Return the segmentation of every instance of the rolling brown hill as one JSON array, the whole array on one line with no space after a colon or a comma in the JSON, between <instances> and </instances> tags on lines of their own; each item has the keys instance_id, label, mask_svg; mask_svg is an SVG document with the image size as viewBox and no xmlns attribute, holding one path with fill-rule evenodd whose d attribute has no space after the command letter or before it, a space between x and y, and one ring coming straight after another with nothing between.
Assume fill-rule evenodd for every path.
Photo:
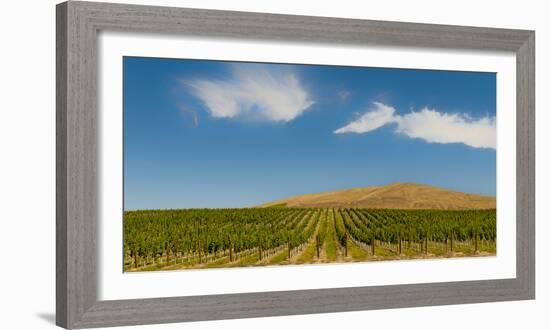
<instances>
[{"instance_id":1,"label":"rolling brown hill","mask_svg":"<svg viewBox=\"0 0 550 330\"><path fill-rule=\"evenodd\" d=\"M404 183L395 183L384 186L375 186L304 195L296 196L264 204L258 207L284 206L289 207L318 207L322 208L337 207L404 209L485 209L496 208L496 197L465 193L422 184Z\"/></svg>"}]
</instances>

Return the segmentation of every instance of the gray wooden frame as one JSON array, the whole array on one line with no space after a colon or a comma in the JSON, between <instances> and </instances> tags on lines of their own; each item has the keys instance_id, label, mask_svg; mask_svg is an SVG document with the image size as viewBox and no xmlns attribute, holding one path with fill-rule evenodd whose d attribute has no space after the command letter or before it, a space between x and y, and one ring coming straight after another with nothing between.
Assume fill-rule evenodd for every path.
<instances>
[{"instance_id":1,"label":"gray wooden frame","mask_svg":"<svg viewBox=\"0 0 550 330\"><path fill-rule=\"evenodd\" d=\"M57 50L56 187L57 235L56 258L56 323L64 328L80 328L269 316L452 304L531 299L535 298L535 31L329 18L130 5L84 2L68 2L57 5ZM517 63L517 278L511 279L308 290L108 301L98 301L97 245L98 197L97 40L97 33L102 30L153 33L170 33L194 36L275 40L304 43L366 44L516 52Z\"/></svg>"}]
</instances>

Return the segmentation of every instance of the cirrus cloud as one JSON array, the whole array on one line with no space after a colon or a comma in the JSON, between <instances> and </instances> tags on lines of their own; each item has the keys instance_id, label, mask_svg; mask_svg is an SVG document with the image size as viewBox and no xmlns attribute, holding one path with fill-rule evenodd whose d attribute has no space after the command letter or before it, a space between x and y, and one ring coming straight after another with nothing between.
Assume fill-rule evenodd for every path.
<instances>
[{"instance_id":1,"label":"cirrus cloud","mask_svg":"<svg viewBox=\"0 0 550 330\"><path fill-rule=\"evenodd\" d=\"M395 121L395 117L394 114L395 110L394 108L378 102L374 102L374 109L365 113L361 117L345 126L338 129L333 132L337 134L348 133L365 133L376 129L387 124Z\"/></svg>"},{"instance_id":2,"label":"cirrus cloud","mask_svg":"<svg viewBox=\"0 0 550 330\"><path fill-rule=\"evenodd\" d=\"M300 82L295 73L288 71L246 66L242 65L231 65L230 76L226 79L211 80L205 79L200 79L184 81L185 85L189 86L192 93L203 102L211 116L215 118L236 118L240 117L277 122L289 122L302 114L314 103Z\"/></svg>"},{"instance_id":3,"label":"cirrus cloud","mask_svg":"<svg viewBox=\"0 0 550 330\"><path fill-rule=\"evenodd\" d=\"M346 102L349 97L350 97L351 93L351 92L346 90L342 90L337 93L337 94L341 102Z\"/></svg>"},{"instance_id":4,"label":"cirrus cloud","mask_svg":"<svg viewBox=\"0 0 550 330\"><path fill-rule=\"evenodd\" d=\"M395 133L402 134L408 137L421 139L430 143L461 143L476 148L485 148L496 149L496 122L495 117L484 117L476 119L472 118L466 114L458 113L446 113L427 108L427 107L417 112L414 111L404 115L399 115L395 114L395 108L375 101L373 108L368 111L356 120L334 131L335 134L352 133L366 133L388 124L396 124Z\"/></svg>"}]
</instances>

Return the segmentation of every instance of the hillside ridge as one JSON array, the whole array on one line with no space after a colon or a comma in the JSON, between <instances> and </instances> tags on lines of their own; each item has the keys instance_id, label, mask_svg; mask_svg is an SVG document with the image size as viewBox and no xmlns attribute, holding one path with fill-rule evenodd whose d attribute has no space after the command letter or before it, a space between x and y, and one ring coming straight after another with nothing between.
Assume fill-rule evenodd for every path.
<instances>
[{"instance_id":1,"label":"hillside ridge","mask_svg":"<svg viewBox=\"0 0 550 330\"><path fill-rule=\"evenodd\" d=\"M461 192L429 185L428 184L408 183L394 183L382 186L374 186L300 195L274 201L257 207L265 207L282 206L300 208L316 207L325 208L340 207L402 209L440 209L453 210L476 209L496 209L496 197Z\"/></svg>"}]
</instances>

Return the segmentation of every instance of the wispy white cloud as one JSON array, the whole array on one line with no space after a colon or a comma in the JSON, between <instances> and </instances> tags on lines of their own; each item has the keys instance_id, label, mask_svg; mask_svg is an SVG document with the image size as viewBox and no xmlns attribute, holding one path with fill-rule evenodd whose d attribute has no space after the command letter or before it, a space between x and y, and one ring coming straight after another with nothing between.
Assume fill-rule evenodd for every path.
<instances>
[{"instance_id":1,"label":"wispy white cloud","mask_svg":"<svg viewBox=\"0 0 550 330\"><path fill-rule=\"evenodd\" d=\"M412 112L403 116L398 118L396 132L407 135L412 138L419 138L431 143L462 143L469 146L477 148L489 148L496 149L496 122L494 117L483 117L478 119L474 119L465 114L456 113L450 114L440 112L426 108L418 112Z\"/></svg>"},{"instance_id":2,"label":"wispy white cloud","mask_svg":"<svg viewBox=\"0 0 550 330\"><path fill-rule=\"evenodd\" d=\"M338 92L338 96L341 102L345 102L349 97L351 94L351 92L346 90L342 90Z\"/></svg>"},{"instance_id":3,"label":"wispy white cloud","mask_svg":"<svg viewBox=\"0 0 550 330\"><path fill-rule=\"evenodd\" d=\"M198 127L199 125L199 120L197 112L187 106L181 104L180 108L180 112L185 122L189 124L194 127Z\"/></svg>"},{"instance_id":4,"label":"wispy white cloud","mask_svg":"<svg viewBox=\"0 0 550 330\"><path fill-rule=\"evenodd\" d=\"M395 110L394 108L378 102L373 102L374 108L371 109L356 120L343 127L339 128L333 132L337 134L346 133L365 133L374 130L391 122L395 122L395 118L394 114Z\"/></svg>"},{"instance_id":5,"label":"wispy white cloud","mask_svg":"<svg viewBox=\"0 0 550 330\"><path fill-rule=\"evenodd\" d=\"M376 129L387 124L394 123L396 124L395 132L413 138L418 138L431 143L460 143L477 148L487 148L496 149L496 124L495 117L484 117L476 119L472 118L466 114L458 113L448 114L431 109L425 108L417 112L411 112L402 116L395 114L395 108L381 103L374 103L374 108L365 113L361 117L345 126L333 131L337 134L346 133L366 133Z\"/></svg>"},{"instance_id":6,"label":"wispy white cloud","mask_svg":"<svg viewBox=\"0 0 550 330\"><path fill-rule=\"evenodd\" d=\"M314 103L307 92L301 84L295 73L283 70L277 70L239 65L231 66L231 75L227 79L217 80L199 79L183 82L189 87L193 94L203 102L211 116L215 118L243 118L281 122L289 122L302 114Z\"/></svg>"}]
</instances>

